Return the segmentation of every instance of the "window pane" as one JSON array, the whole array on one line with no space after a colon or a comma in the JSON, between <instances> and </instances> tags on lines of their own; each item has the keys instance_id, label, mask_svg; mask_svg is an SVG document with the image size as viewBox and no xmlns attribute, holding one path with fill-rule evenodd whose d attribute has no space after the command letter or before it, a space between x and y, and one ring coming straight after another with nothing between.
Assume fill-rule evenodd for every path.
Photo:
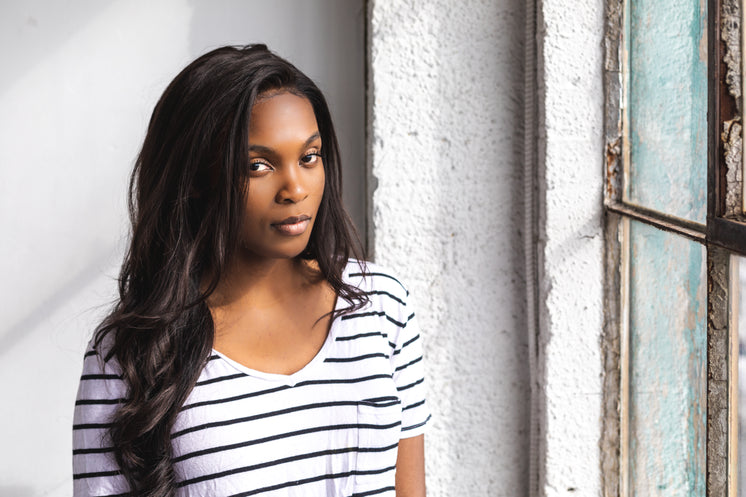
<instances>
[{"instance_id":1,"label":"window pane","mask_svg":"<svg viewBox=\"0 0 746 497\"><path fill-rule=\"evenodd\" d=\"M634 221L629 222L629 275L628 382L629 394L627 412L628 419L629 489L633 496L670 495L705 496L706 374L706 255L704 247L697 243Z\"/></svg>"},{"instance_id":2,"label":"window pane","mask_svg":"<svg viewBox=\"0 0 746 497\"><path fill-rule=\"evenodd\" d=\"M702 223L706 220L707 123L707 69L706 2L699 0L628 0L627 5L626 37L628 54L627 69L627 134L629 150L625 196L628 201L672 215Z\"/></svg>"}]
</instances>

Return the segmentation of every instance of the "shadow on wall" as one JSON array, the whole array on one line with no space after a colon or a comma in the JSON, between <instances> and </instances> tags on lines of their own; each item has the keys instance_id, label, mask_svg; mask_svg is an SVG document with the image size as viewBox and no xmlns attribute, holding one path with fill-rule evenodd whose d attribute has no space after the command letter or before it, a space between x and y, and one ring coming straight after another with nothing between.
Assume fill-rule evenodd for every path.
<instances>
[{"instance_id":1,"label":"shadow on wall","mask_svg":"<svg viewBox=\"0 0 746 497\"><path fill-rule=\"evenodd\" d=\"M20 47L14 50L4 50L1 59L3 69L0 73L0 96L7 93L48 58L51 52L64 45L89 23L115 3L114 0L79 2L74 6L59 2L44 2L43 8L34 8L21 1L4 2L0 8L0 17L6 20L3 24L7 29L0 29L0 44L5 47ZM38 326L46 318L66 303L70 298L89 284L100 274L101 268L115 250L114 246L100 248L87 266L61 284L50 281L42 288L34 288L34 294L15 295L10 308L6 308L3 314L3 325L0 329L0 354L8 354L17 342ZM22 248L31 241L13 239L3 250L3 255L28 266L28 273L34 274L39 270L29 258L29 254ZM18 166L36 169L35 164L29 164L26 157L13 157ZM51 243L46 253L51 259L55 254L55 248ZM5 181L11 181L11 188L22 185L12 185L13 181L3 174ZM24 307L28 302L36 302L32 308ZM19 135L12 135L15 140L27 139ZM34 227L29 227L21 236L33 231ZM13 284L13 278L5 280L5 284ZM16 23L19 18L24 20L20 26ZM49 205L41 207L48 210L54 207ZM18 235L16 231L11 230L14 237ZM64 85L64 81L56 84ZM23 216L23 212L15 214Z\"/></svg>"},{"instance_id":2,"label":"shadow on wall","mask_svg":"<svg viewBox=\"0 0 746 497\"><path fill-rule=\"evenodd\" d=\"M102 268L109 262L113 253L118 253L114 245L105 250L101 250L98 257L91 260L90 264L76 274L69 280L58 287L47 297L37 303L31 311L3 330L0 336L0 355L13 353L13 347L20 341L28 336L29 331L35 330L57 311L70 302L71 298L84 290L96 280L101 277ZM6 497L6 493L0 492L1 496ZM110 303L102 302L102 306Z\"/></svg>"}]
</instances>

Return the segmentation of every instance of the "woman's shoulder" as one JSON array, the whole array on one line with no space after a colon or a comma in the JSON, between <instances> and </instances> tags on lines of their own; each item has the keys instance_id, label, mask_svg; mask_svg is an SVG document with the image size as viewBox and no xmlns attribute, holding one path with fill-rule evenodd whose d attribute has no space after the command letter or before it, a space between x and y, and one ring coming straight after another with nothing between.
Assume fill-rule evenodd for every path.
<instances>
[{"instance_id":1,"label":"woman's shoulder","mask_svg":"<svg viewBox=\"0 0 746 497\"><path fill-rule=\"evenodd\" d=\"M95 337L90 340L83 358L83 366L79 386L76 406L106 404L106 400L100 399L118 399L124 396L126 388L122 375L122 371L115 357L111 357L112 339L107 335L99 341Z\"/></svg>"},{"instance_id":2,"label":"woman's shoulder","mask_svg":"<svg viewBox=\"0 0 746 497\"><path fill-rule=\"evenodd\" d=\"M409 295L409 292L403 281L394 270L380 264L368 261L359 261L355 259L350 259L344 271L343 279L348 283L371 295L387 294L393 296L402 303L405 303Z\"/></svg>"},{"instance_id":3,"label":"woman's shoulder","mask_svg":"<svg viewBox=\"0 0 746 497\"><path fill-rule=\"evenodd\" d=\"M94 372L109 375L121 375L121 369L118 362L112 353L114 342L114 331L109 332L99 337L97 333L89 340L84 355L84 372Z\"/></svg>"}]
</instances>

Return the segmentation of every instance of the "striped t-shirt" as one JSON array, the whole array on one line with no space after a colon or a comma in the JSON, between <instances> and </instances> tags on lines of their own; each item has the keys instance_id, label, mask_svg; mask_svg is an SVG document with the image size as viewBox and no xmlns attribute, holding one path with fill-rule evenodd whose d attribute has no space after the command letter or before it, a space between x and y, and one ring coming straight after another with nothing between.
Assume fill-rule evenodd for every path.
<instances>
[{"instance_id":1,"label":"striped t-shirt","mask_svg":"<svg viewBox=\"0 0 746 497\"><path fill-rule=\"evenodd\" d=\"M371 300L363 309L335 318L320 352L303 368L292 375L270 374L252 370L214 351L178 416L172 432L173 457L179 496L394 496L394 477L399 439L421 435L430 416L425 401L420 333L405 287L387 271L369 262L364 278L356 262L351 261L344 273L345 281L365 291ZM90 348L85 356L74 416L73 435L74 492L76 496L126 494L128 487L116 465L107 432L110 417L127 391L115 358L102 362L107 351ZM337 299L339 309L346 304L343 299Z\"/></svg>"}]
</instances>

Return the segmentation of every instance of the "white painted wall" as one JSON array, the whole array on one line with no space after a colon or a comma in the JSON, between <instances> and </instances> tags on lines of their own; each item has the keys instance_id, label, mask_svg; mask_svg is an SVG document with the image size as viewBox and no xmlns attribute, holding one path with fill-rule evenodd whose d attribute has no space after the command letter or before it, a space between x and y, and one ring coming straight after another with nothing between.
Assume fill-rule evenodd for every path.
<instances>
[{"instance_id":1,"label":"white painted wall","mask_svg":"<svg viewBox=\"0 0 746 497\"><path fill-rule=\"evenodd\" d=\"M416 302L426 348L429 401L434 417L426 438L429 496L442 497L488 495L523 496L528 494L529 375L525 315L525 291L521 234L523 218L522 182L523 0L464 2L444 0L413 2L403 0L371 0L369 34L371 70L369 83L371 174L377 183L372 200L375 260L395 269L409 285Z\"/></svg>"},{"instance_id":2,"label":"white painted wall","mask_svg":"<svg viewBox=\"0 0 746 497\"><path fill-rule=\"evenodd\" d=\"M370 30L371 185L378 181L371 206L376 260L397 269L411 285L424 329L431 404L435 417L427 438L429 495L529 495L529 456L539 475L534 495L600 495L599 453L602 376L600 341L603 321L602 158L602 72L603 0L553 0L486 2L372 0ZM521 235L523 215L522 180L523 69L524 9L535 5L538 13L537 35L538 122L535 129L539 191L538 234L538 330L527 330ZM535 333L538 355L534 372L540 394L532 415L540 427L535 454L529 455L528 332Z\"/></svg>"},{"instance_id":3,"label":"white painted wall","mask_svg":"<svg viewBox=\"0 0 746 497\"><path fill-rule=\"evenodd\" d=\"M126 233L125 194L127 179L156 99L176 72L199 54L218 45L262 41L295 63L317 81L329 100L348 167L346 194L359 225L364 218L364 16L362 1L338 0L219 1L197 0L79 0L68 2L49 0L0 2L0 206L0 323L0 493L3 497L71 495L71 426L74 400L85 344L113 298Z\"/></svg>"},{"instance_id":4,"label":"white painted wall","mask_svg":"<svg viewBox=\"0 0 746 497\"><path fill-rule=\"evenodd\" d=\"M602 85L604 0L573 0L571 9L567 0L537 0L539 119L538 134L540 202L539 291L539 322L537 380L543 395L537 412L542 434L536 458L539 468L539 495L551 496L568 495L596 496L601 493L599 452L602 388L601 338L603 322L603 270L602 201L603 169L603 90Z\"/></svg>"}]
</instances>

